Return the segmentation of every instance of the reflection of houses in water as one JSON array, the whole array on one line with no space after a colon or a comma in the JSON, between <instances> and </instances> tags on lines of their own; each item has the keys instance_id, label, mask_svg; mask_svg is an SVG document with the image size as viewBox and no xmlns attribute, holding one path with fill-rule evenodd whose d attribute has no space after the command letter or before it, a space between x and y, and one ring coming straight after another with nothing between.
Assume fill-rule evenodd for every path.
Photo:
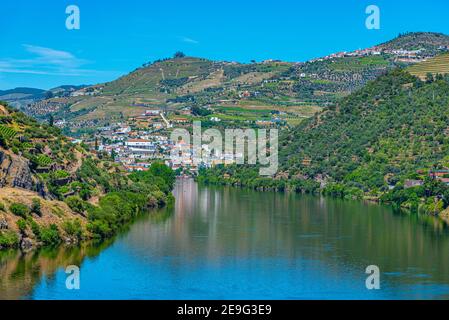
<instances>
[{"instance_id":1,"label":"reflection of houses in water","mask_svg":"<svg viewBox=\"0 0 449 320\"><path fill-rule=\"evenodd\" d=\"M194 210L195 205L198 198L198 186L193 179L189 178L179 178L175 186L174 193L176 200L175 205L177 214L182 216L187 214L191 214Z\"/></svg>"}]
</instances>

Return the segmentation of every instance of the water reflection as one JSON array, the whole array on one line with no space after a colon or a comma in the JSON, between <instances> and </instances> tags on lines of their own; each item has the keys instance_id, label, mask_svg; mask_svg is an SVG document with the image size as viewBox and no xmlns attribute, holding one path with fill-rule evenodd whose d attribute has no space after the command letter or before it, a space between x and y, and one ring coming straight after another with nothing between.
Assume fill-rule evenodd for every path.
<instances>
[{"instance_id":1,"label":"water reflection","mask_svg":"<svg viewBox=\"0 0 449 320\"><path fill-rule=\"evenodd\" d=\"M48 248L28 253L23 253L19 251L12 251L0 252L0 299L20 299L26 297L32 290L35 285L43 278L47 281L51 281L52 277L57 269L72 265L81 265L85 258L94 258L98 255L111 244L112 240L99 244L86 244L76 247L70 247Z\"/></svg>"},{"instance_id":2,"label":"water reflection","mask_svg":"<svg viewBox=\"0 0 449 320\"><path fill-rule=\"evenodd\" d=\"M291 194L259 193L241 189L202 187L189 180L179 180L175 192L177 201L174 207L161 210L136 222L127 233L121 236L112 244L105 244L101 247L84 247L36 253L30 256L21 256L17 252L0 255L0 298L28 297L39 299L105 298L164 299L239 299L352 298L444 298L449 296L449 241L447 224L434 217L405 214L379 205ZM70 264L81 265L82 289L78 292L67 292L64 287L65 275L57 269ZM365 267L372 264L378 265L382 273L382 290L374 292L365 290Z\"/></svg>"}]
</instances>

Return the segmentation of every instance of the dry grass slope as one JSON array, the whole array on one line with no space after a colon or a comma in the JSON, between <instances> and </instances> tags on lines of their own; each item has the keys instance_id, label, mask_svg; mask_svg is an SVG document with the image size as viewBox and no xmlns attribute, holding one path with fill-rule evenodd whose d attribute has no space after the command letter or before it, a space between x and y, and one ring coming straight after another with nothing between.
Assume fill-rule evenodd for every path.
<instances>
[{"instance_id":1,"label":"dry grass slope","mask_svg":"<svg viewBox=\"0 0 449 320\"><path fill-rule=\"evenodd\" d=\"M428 73L437 74L449 74L449 54L443 54L433 58L426 61L412 66L407 69L411 74L416 76L422 79L425 79Z\"/></svg>"}]
</instances>

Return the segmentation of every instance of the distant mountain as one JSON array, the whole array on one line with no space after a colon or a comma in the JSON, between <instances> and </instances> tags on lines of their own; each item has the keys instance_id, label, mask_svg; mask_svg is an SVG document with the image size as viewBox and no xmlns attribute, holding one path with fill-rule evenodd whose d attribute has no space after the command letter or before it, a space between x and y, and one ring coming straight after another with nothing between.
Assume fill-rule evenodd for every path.
<instances>
[{"instance_id":1,"label":"distant mountain","mask_svg":"<svg viewBox=\"0 0 449 320\"><path fill-rule=\"evenodd\" d=\"M90 86L88 85L63 85L51 89L47 91L51 91L53 94L57 94L62 95L71 93L71 92L79 90Z\"/></svg>"},{"instance_id":2,"label":"distant mountain","mask_svg":"<svg viewBox=\"0 0 449 320\"><path fill-rule=\"evenodd\" d=\"M27 88L17 88L8 90L0 91L0 101L5 101L13 106L18 108L22 108L31 103L41 100L45 98L45 90L33 88Z\"/></svg>"},{"instance_id":3,"label":"distant mountain","mask_svg":"<svg viewBox=\"0 0 449 320\"><path fill-rule=\"evenodd\" d=\"M49 90L45 90L33 88L21 87L4 91L0 90L0 101L4 101L8 103L13 106L26 111L27 106L45 99L50 99L54 97L64 97L69 96L71 92L79 90L88 86L86 85L81 85L77 86L73 85L63 85Z\"/></svg>"},{"instance_id":4,"label":"distant mountain","mask_svg":"<svg viewBox=\"0 0 449 320\"><path fill-rule=\"evenodd\" d=\"M248 118L247 110L264 109L286 112L288 120L293 125L312 115L318 110L334 105L342 98L362 87L367 83L395 68L408 66L447 51L449 39L446 35L434 33L409 33L400 36L386 43L353 52L344 52L302 63L298 63L270 60L246 64L234 62L214 61L182 55L145 64L132 72L114 81L85 88L75 95L61 99L50 99L25 111L31 114L46 117L45 111L55 113L59 117L78 123L83 122L83 126L94 126L126 117L140 114L143 108L157 108L176 112L185 107L207 107L222 113L232 113L232 121Z\"/></svg>"},{"instance_id":5,"label":"distant mountain","mask_svg":"<svg viewBox=\"0 0 449 320\"><path fill-rule=\"evenodd\" d=\"M0 96L2 96L12 94L17 94L36 95L36 96L39 95L44 94L45 90L33 88L20 87L18 88L7 90L3 90L5 91L0 90Z\"/></svg>"},{"instance_id":6,"label":"distant mountain","mask_svg":"<svg viewBox=\"0 0 449 320\"><path fill-rule=\"evenodd\" d=\"M374 79L396 65L388 56L370 57L356 57L352 56L304 63L296 63L271 60L255 63L245 64L234 62L218 62L192 57L169 59L148 64L114 81L86 88L91 91L63 100L49 100L53 107L59 102L61 113L57 116L74 121L99 120L107 122L125 116L130 116L140 114L142 107L175 111L185 107L235 108L246 108L252 107L278 110L291 107L296 110L292 116L301 119L310 115L307 111L298 110L305 106L304 110L315 109L334 103L341 97L362 86L368 81ZM32 106L28 114L36 114L36 110Z\"/></svg>"}]
</instances>

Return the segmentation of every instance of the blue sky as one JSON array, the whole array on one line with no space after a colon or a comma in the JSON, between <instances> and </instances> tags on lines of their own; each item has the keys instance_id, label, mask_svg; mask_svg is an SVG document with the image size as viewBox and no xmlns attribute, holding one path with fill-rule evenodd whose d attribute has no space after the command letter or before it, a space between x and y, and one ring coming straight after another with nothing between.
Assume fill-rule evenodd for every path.
<instances>
[{"instance_id":1,"label":"blue sky","mask_svg":"<svg viewBox=\"0 0 449 320\"><path fill-rule=\"evenodd\" d=\"M123 74L127 73L146 62L170 56L179 49L189 55L218 60L247 62L253 59L260 60L272 58L290 61L302 61L340 51L346 51L371 46L393 38L401 32L412 31L434 31L449 34L447 19L449 4L447 0L408 1L404 0L331 0L312 1L298 0L266 0L164 1L142 0L113 1L101 0L13 0L2 0L0 4L2 15L0 22L0 89L8 89L20 86L35 87L46 89L64 84L92 84L112 80ZM381 30L369 30L365 28L366 7L373 4L381 9ZM81 30L68 30L65 26L66 15L65 10L68 5L77 5L81 12Z\"/></svg>"}]
</instances>

